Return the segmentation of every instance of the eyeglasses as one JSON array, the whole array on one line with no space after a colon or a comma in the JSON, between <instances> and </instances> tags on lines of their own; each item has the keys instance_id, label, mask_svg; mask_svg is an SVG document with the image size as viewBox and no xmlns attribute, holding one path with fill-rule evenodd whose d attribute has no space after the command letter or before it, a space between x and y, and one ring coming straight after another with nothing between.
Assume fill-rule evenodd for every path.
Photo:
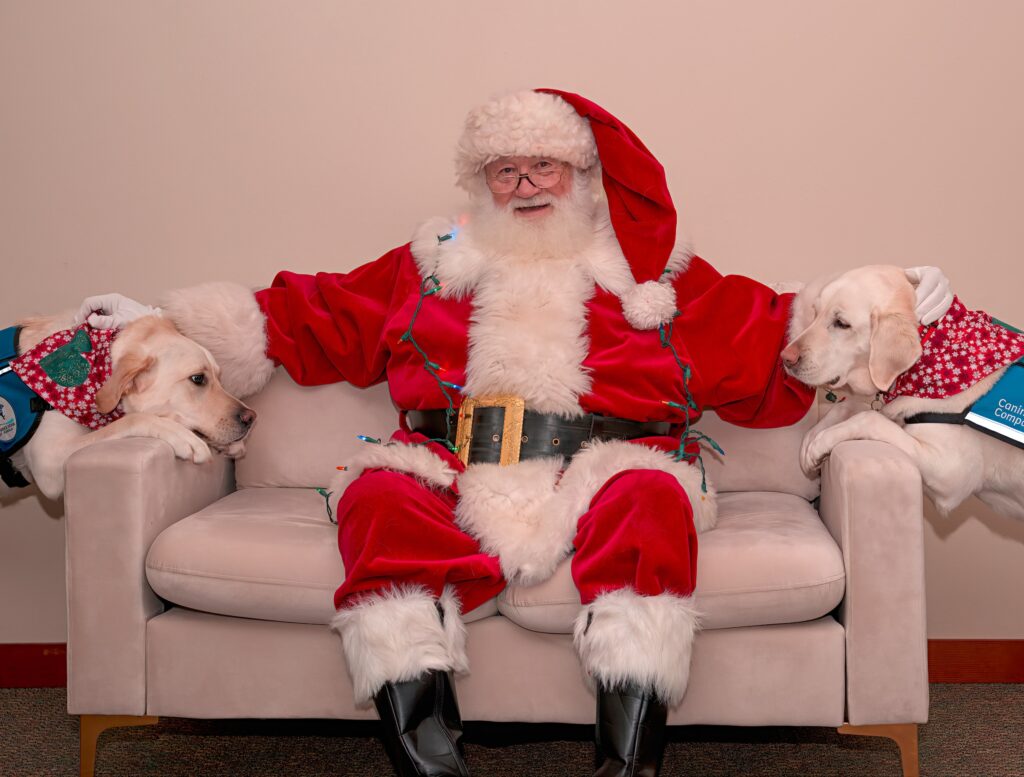
<instances>
[{"instance_id":1,"label":"eyeglasses","mask_svg":"<svg viewBox=\"0 0 1024 777\"><path fill-rule=\"evenodd\" d=\"M528 173L519 173L519 166L510 163L493 165L496 169L489 166L484 169L489 189L496 194L503 194L511 192L517 189L521 180L525 177L535 188L544 189L552 187L560 182L565 165L564 163L541 159L530 166Z\"/></svg>"}]
</instances>

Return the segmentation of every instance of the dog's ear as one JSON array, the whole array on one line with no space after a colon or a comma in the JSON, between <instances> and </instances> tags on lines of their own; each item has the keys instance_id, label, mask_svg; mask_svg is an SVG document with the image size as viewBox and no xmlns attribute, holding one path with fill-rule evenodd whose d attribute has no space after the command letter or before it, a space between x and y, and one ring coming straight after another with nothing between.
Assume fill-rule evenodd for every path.
<instances>
[{"instance_id":1,"label":"dog's ear","mask_svg":"<svg viewBox=\"0 0 1024 777\"><path fill-rule=\"evenodd\" d=\"M144 356L133 353L128 353L119 359L107 381L97 392L95 400L97 410L102 413L108 413L114 410L124 395L130 393L135 387L136 382L140 375L154 365L155 359L151 356Z\"/></svg>"},{"instance_id":2,"label":"dog's ear","mask_svg":"<svg viewBox=\"0 0 1024 777\"><path fill-rule=\"evenodd\" d=\"M913 317L902 312L882 311L874 311L871 317L871 332L869 348L869 374L873 384L880 391L888 390L897 377L911 367L920 357L922 351L918 336L917 325Z\"/></svg>"}]
</instances>

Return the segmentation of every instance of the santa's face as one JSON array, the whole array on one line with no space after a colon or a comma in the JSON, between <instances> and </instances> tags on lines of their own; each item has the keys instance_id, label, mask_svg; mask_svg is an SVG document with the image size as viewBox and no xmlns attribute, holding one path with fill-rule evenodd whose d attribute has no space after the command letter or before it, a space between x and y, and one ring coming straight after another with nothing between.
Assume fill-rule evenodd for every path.
<instances>
[{"instance_id":1,"label":"santa's face","mask_svg":"<svg viewBox=\"0 0 1024 777\"><path fill-rule=\"evenodd\" d=\"M571 192L573 184L573 167L555 160L541 157L500 157L484 167L484 175L490 189L493 202L497 208L510 210L515 218L529 221L545 219L558 208L559 200ZM514 189L496 192L494 188L505 189L498 182L514 179ZM547 186L548 180L554 180L553 184Z\"/></svg>"},{"instance_id":2,"label":"santa's face","mask_svg":"<svg viewBox=\"0 0 1024 777\"><path fill-rule=\"evenodd\" d=\"M467 227L480 247L495 254L526 259L562 257L577 253L587 247L594 239L597 211L596 176L550 159L537 157L502 157L487 165L481 175L481 185L476 194Z\"/></svg>"}]
</instances>

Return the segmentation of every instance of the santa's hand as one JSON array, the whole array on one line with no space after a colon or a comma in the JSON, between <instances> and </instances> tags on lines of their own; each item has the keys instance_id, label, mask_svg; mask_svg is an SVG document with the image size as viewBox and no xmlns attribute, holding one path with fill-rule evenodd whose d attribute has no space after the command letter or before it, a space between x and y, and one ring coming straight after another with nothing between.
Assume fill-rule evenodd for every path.
<instances>
[{"instance_id":1,"label":"santa's hand","mask_svg":"<svg viewBox=\"0 0 1024 777\"><path fill-rule=\"evenodd\" d=\"M150 315L161 315L160 309L143 304L117 293L87 297L83 302L74 320L76 325L86 322L95 329L110 329L119 328L139 318Z\"/></svg>"},{"instance_id":2,"label":"santa's hand","mask_svg":"<svg viewBox=\"0 0 1024 777\"><path fill-rule=\"evenodd\" d=\"M930 266L906 268L905 273L907 278L916 288L916 301L915 310L918 320L922 324L930 324L940 319L946 313L953 301L949 280L938 267Z\"/></svg>"}]
</instances>

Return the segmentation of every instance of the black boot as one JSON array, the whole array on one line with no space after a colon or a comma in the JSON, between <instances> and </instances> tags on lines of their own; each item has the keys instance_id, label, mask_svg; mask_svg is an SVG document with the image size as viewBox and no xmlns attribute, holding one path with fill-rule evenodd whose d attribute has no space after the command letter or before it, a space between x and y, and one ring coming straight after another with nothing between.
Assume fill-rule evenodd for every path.
<instances>
[{"instance_id":1,"label":"black boot","mask_svg":"<svg viewBox=\"0 0 1024 777\"><path fill-rule=\"evenodd\" d=\"M386 684L373 699L382 723L384 745L400 777L468 777L469 773L461 756L462 723L451 681L446 671L432 670L415 680Z\"/></svg>"},{"instance_id":2,"label":"black boot","mask_svg":"<svg viewBox=\"0 0 1024 777\"><path fill-rule=\"evenodd\" d=\"M654 694L652 688L628 684L611 690L599 686L597 696L596 748L598 767L593 777L657 777L664 749L667 708Z\"/></svg>"}]
</instances>

